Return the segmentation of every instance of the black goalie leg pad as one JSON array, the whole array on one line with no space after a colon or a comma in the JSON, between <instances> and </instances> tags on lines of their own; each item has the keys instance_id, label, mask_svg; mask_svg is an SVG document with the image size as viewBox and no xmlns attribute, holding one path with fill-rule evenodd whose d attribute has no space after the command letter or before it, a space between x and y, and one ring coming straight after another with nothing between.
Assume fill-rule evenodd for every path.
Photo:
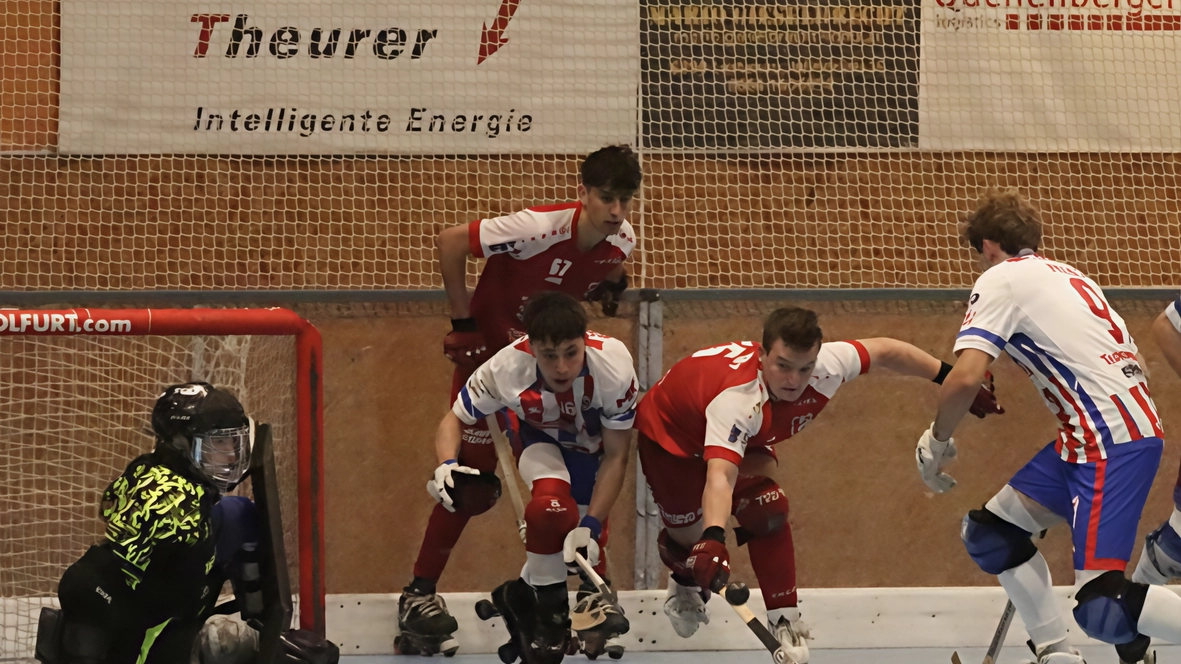
<instances>
[{"instance_id":1,"label":"black goalie leg pad","mask_svg":"<svg viewBox=\"0 0 1181 664\"><path fill-rule=\"evenodd\" d=\"M40 612L35 650L35 656L36 660L45 664L64 664L61 652L62 629L64 625L60 610L49 607L43 607Z\"/></svg>"},{"instance_id":2,"label":"black goalie leg pad","mask_svg":"<svg viewBox=\"0 0 1181 664\"><path fill-rule=\"evenodd\" d=\"M270 424L258 424L250 471L253 495L260 521L258 548L257 552L258 576L257 582L262 594L262 611L257 620L263 625L259 632L259 651L258 662L265 664L282 661L279 657L283 652L282 635L290 626L293 613L292 598L283 535L277 475L272 447Z\"/></svg>"},{"instance_id":3,"label":"black goalie leg pad","mask_svg":"<svg viewBox=\"0 0 1181 664\"><path fill-rule=\"evenodd\" d=\"M90 624L71 622L60 610L43 606L39 617L37 637L35 648L35 659L44 664L102 664L106 659L110 651L111 643L110 635L103 629Z\"/></svg>"}]
</instances>

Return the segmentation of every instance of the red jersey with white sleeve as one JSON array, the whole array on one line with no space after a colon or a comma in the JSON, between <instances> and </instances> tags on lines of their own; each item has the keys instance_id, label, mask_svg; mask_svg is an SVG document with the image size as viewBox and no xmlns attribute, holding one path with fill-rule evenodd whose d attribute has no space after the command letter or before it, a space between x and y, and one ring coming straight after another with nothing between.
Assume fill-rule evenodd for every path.
<instances>
[{"instance_id":1,"label":"red jersey with white sleeve","mask_svg":"<svg viewBox=\"0 0 1181 664\"><path fill-rule=\"evenodd\" d=\"M869 370L870 358L864 346L858 340L822 343L808 386L798 399L792 402L771 401L763 381L758 355L761 345L750 341L737 341L700 350L676 363L646 395L637 408L636 429L677 457L721 458L739 464L750 446L768 447L794 436L818 415L840 386Z\"/></svg>"},{"instance_id":2,"label":"red jersey with white sleeve","mask_svg":"<svg viewBox=\"0 0 1181 664\"><path fill-rule=\"evenodd\" d=\"M488 258L471 301L471 313L491 350L502 348L525 333L521 318L525 302L533 295L546 291L561 291L581 300L629 256L635 245L633 229L626 220L622 223L618 232L583 254L577 247L578 223L584 205L576 202L530 208L505 216L475 221L468 225L470 251L473 256Z\"/></svg>"},{"instance_id":3,"label":"red jersey with white sleeve","mask_svg":"<svg viewBox=\"0 0 1181 664\"><path fill-rule=\"evenodd\" d=\"M632 358L625 345L617 339L588 331L585 338L586 344L584 367L569 390L557 395L545 385L527 336L502 349L480 366L463 387L453 405L452 411L463 423L470 425L506 407L514 411L520 421L523 444L547 442L584 452L597 453L601 448L602 428L626 430L633 428L638 393Z\"/></svg>"},{"instance_id":4,"label":"red jersey with white sleeve","mask_svg":"<svg viewBox=\"0 0 1181 664\"><path fill-rule=\"evenodd\" d=\"M954 348L957 353L969 347L997 357L1003 350L1025 370L1051 412L1061 423L1055 448L1066 462L1086 463L1106 459L1109 447L1149 437L1163 437L1162 428L1137 356L1137 347L1122 318L1111 308L1099 286L1076 269L1030 252L994 265L977 279Z\"/></svg>"}]
</instances>

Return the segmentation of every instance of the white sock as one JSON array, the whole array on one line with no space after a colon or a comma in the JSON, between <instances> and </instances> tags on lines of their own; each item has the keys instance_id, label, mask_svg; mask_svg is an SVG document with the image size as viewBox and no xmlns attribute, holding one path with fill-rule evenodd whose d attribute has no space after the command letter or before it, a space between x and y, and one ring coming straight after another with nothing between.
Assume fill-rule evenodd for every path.
<instances>
[{"instance_id":1,"label":"white sock","mask_svg":"<svg viewBox=\"0 0 1181 664\"><path fill-rule=\"evenodd\" d=\"M521 571L521 578L534 587L550 585L565 582L567 577L567 568L564 562L562 553L548 554L540 554L527 552L527 560Z\"/></svg>"},{"instance_id":2,"label":"white sock","mask_svg":"<svg viewBox=\"0 0 1181 664\"><path fill-rule=\"evenodd\" d=\"M1050 644L1065 640L1066 636L1066 626L1052 591L1050 571L1043 555L1039 552L1027 562L1015 568L1003 572L997 577L1022 619L1028 633L1036 648L1041 649Z\"/></svg>"},{"instance_id":3,"label":"white sock","mask_svg":"<svg viewBox=\"0 0 1181 664\"><path fill-rule=\"evenodd\" d=\"M1133 573L1131 579L1134 582L1150 585L1164 585L1168 583L1169 579L1166 575L1162 574L1152 563L1147 551L1147 542L1142 548L1136 568Z\"/></svg>"},{"instance_id":4,"label":"white sock","mask_svg":"<svg viewBox=\"0 0 1181 664\"><path fill-rule=\"evenodd\" d=\"M1176 644L1181 643L1181 598L1169 589L1158 586L1149 586L1137 628L1140 633Z\"/></svg>"}]
</instances>

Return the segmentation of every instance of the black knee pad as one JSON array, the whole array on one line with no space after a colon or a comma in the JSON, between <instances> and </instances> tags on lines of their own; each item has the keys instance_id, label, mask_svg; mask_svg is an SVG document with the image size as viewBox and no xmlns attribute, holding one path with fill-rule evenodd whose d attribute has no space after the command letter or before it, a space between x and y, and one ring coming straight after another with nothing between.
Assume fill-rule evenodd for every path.
<instances>
[{"instance_id":1,"label":"black knee pad","mask_svg":"<svg viewBox=\"0 0 1181 664\"><path fill-rule=\"evenodd\" d=\"M1019 566L1030 560L1037 552L1037 548L1031 540L1032 534L1005 520L986 509L971 510L963 521L961 536L971 558L987 573L996 575Z\"/></svg>"},{"instance_id":2,"label":"black knee pad","mask_svg":"<svg viewBox=\"0 0 1181 664\"><path fill-rule=\"evenodd\" d=\"M1083 585L1076 594L1077 603L1073 611L1076 622L1085 634L1093 638L1110 644L1129 644L1139 636L1137 626L1149 586L1143 584L1130 582L1121 571L1108 571Z\"/></svg>"}]
</instances>

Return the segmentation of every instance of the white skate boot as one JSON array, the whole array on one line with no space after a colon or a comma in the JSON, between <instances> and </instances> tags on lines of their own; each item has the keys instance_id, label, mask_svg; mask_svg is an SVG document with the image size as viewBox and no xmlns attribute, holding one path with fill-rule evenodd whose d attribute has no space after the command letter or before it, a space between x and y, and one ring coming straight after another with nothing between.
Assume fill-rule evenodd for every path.
<instances>
[{"instance_id":1,"label":"white skate boot","mask_svg":"<svg viewBox=\"0 0 1181 664\"><path fill-rule=\"evenodd\" d=\"M702 591L699 586L685 586L678 583L675 579L670 577L668 584L668 596L664 605L664 612L669 618L676 633L683 638L688 638L696 632L700 624L709 624L709 611L705 604Z\"/></svg>"},{"instance_id":2,"label":"white skate boot","mask_svg":"<svg viewBox=\"0 0 1181 664\"><path fill-rule=\"evenodd\" d=\"M768 612L769 630L777 637L791 664L807 664L809 660L809 648L807 642L811 637L810 628L800 617L798 609L789 609L773 610Z\"/></svg>"}]
</instances>

